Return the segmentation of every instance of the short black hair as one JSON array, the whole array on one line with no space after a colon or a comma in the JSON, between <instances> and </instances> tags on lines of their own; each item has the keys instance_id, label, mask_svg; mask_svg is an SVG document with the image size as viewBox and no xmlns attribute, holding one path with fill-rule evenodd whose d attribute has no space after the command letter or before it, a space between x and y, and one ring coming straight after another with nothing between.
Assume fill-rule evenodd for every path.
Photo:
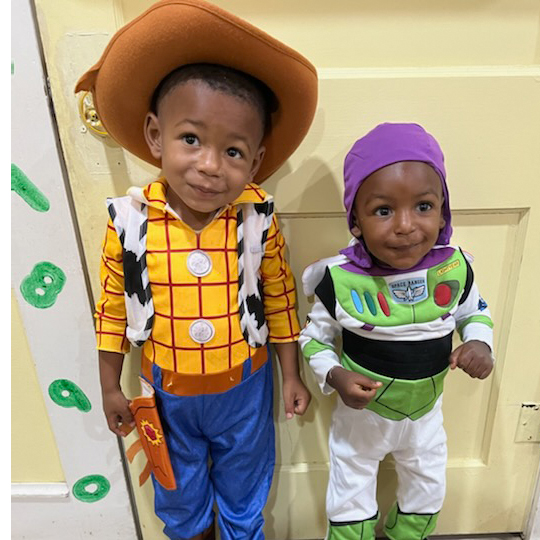
<instances>
[{"instance_id":1,"label":"short black hair","mask_svg":"<svg viewBox=\"0 0 540 540\"><path fill-rule=\"evenodd\" d=\"M169 92L180 85L192 80L198 80L203 82L213 89L238 98L254 106L260 113L265 136L271 129L271 114L277 110L277 99L268 86L258 79L244 72L226 66L214 64L199 63L182 66L169 73L159 84L153 94L149 111L157 115L160 103Z\"/></svg>"}]
</instances>

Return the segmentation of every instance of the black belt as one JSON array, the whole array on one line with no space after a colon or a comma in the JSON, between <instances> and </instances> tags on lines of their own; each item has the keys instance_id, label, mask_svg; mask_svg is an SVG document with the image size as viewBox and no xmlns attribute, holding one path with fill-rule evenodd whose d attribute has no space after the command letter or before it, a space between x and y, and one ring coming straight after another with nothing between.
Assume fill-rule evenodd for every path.
<instances>
[{"instance_id":1,"label":"black belt","mask_svg":"<svg viewBox=\"0 0 540 540\"><path fill-rule=\"evenodd\" d=\"M361 367L387 377L412 380L424 378L436 375L448 367L449 359L452 349L452 333L441 338L419 341L384 341L365 338L344 329L343 334L343 351L347 356Z\"/></svg>"}]
</instances>

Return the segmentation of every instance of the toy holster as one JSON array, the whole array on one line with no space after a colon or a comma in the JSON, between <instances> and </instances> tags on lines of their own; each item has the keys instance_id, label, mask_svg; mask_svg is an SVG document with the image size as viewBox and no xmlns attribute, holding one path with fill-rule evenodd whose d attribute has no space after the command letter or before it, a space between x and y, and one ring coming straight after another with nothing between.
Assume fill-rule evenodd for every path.
<instances>
[{"instance_id":1,"label":"toy holster","mask_svg":"<svg viewBox=\"0 0 540 540\"><path fill-rule=\"evenodd\" d=\"M153 471L156 480L166 489L175 490L177 486L170 459L167 445L156 405L154 388L145 380L139 377L142 391L142 395L133 399L130 404L130 408L135 420L139 438L125 453L131 463L135 455L143 449L148 461L145 468L138 478L141 486Z\"/></svg>"}]
</instances>

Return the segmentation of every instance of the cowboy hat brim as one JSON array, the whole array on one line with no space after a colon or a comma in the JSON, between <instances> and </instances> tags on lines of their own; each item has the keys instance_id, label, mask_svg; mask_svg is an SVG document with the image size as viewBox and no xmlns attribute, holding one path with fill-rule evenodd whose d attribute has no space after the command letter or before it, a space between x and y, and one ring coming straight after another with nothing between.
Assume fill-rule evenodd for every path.
<instances>
[{"instance_id":1,"label":"cowboy hat brim","mask_svg":"<svg viewBox=\"0 0 540 540\"><path fill-rule=\"evenodd\" d=\"M160 81L173 70L183 65L198 63L220 64L248 73L265 83L274 93L278 102L277 110L272 115L272 125L262 144L266 145L266 154L255 179L259 184L277 170L296 149L307 133L315 112L317 100L317 73L315 67L300 54L243 20L203 0L161 0L117 32L107 46L100 60L79 79L75 91L90 91L100 120L109 135L123 147L145 161L159 167L161 163L152 157L144 137L144 120L149 110L152 96Z\"/></svg>"}]
</instances>

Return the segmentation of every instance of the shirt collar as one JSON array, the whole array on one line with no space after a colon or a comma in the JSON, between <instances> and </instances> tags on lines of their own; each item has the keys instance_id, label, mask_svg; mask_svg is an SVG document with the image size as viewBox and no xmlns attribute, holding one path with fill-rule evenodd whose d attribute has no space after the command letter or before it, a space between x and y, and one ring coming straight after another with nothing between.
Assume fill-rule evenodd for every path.
<instances>
[{"instance_id":1,"label":"shirt collar","mask_svg":"<svg viewBox=\"0 0 540 540\"><path fill-rule=\"evenodd\" d=\"M166 199L167 183L164 178L160 178L149 184L143 188L133 187L129 188L128 194L139 201L166 212L167 201ZM232 202L227 206L233 206L245 203L263 203L271 198L261 187L253 183L246 185L242 193Z\"/></svg>"},{"instance_id":2,"label":"shirt collar","mask_svg":"<svg viewBox=\"0 0 540 540\"><path fill-rule=\"evenodd\" d=\"M247 184L244 190L236 200L229 204L232 206L244 203L260 203L265 202L271 198L259 185L252 183Z\"/></svg>"}]
</instances>

